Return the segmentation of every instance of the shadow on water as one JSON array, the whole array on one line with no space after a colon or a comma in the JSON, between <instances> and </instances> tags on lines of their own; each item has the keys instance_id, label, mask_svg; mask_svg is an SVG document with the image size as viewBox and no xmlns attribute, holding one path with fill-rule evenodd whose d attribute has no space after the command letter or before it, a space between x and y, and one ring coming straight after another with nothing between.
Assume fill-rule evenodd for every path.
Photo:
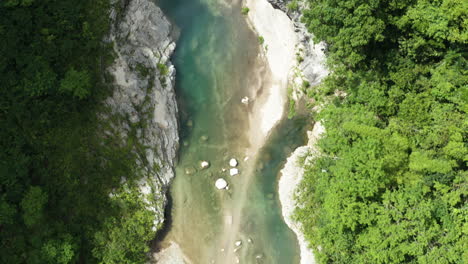
<instances>
[{"instance_id":1,"label":"shadow on water","mask_svg":"<svg viewBox=\"0 0 468 264\"><path fill-rule=\"evenodd\" d=\"M169 233L171 229L173 223L172 212L173 201L172 197L168 192L167 197L167 203L165 208L164 217L164 223L162 228L158 230L155 236L155 239L151 241L150 246L153 252L159 252L162 248L163 250L163 245L161 245L161 242L165 240Z\"/></svg>"}]
</instances>

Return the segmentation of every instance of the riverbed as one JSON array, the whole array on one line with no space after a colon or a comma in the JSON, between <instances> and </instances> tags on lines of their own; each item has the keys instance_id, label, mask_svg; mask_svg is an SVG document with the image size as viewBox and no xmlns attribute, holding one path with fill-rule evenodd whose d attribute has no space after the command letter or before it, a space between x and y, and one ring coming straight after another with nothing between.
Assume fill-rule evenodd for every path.
<instances>
[{"instance_id":1,"label":"riverbed","mask_svg":"<svg viewBox=\"0 0 468 264\"><path fill-rule=\"evenodd\" d=\"M258 112L268 95L268 88L271 84L271 71L262 54L263 50L258 37L249 27L241 10L240 2L223 0L161 0L157 2L166 14L179 29L179 37L176 50L172 60L177 70L176 89L180 111L181 142L179 162L170 192L172 202L168 214L169 218L163 240L157 244L160 250L170 245L177 244L184 256L186 263L265 263L292 264L299 263L299 249L296 237L283 221L277 192L278 174L288 155L306 140L306 120L299 117L292 120L283 120L265 135L261 132L260 123L262 116ZM229 190L216 190L214 183L219 178L225 179L229 185ZM238 175L231 176L229 161L232 157L237 160ZM201 161L209 162L209 168L201 168ZM240 102L247 97L249 101Z\"/></svg>"}]
</instances>

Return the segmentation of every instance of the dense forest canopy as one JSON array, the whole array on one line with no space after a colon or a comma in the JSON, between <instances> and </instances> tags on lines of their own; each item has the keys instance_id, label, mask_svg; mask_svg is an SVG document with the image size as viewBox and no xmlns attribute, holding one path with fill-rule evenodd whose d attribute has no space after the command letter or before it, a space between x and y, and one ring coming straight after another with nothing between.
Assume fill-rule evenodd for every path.
<instances>
[{"instance_id":1,"label":"dense forest canopy","mask_svg":"<svg viewBox=\"0 0 468 264\"><path fill-rule=\"evenodd\" d=\"M131 145L123 146L113 137L103 137L101 132L107 124L98 119L98 113L103 111L102 100L110 94L112 87L104 81L104 68L112 62L111 49L102 41L109 30L109 0L5 0L0 2L0 193L0 263L143 263L148 249L146 242L153 238L152 227L152 215L137 198L132 188L118 193L123 176L128 179L138 174L135 168L135 156ZM112 190L116 195L112 198L108 196Z\"/></svg>"},{"instance_id":2,"label":"dense forest canopy","mask_svg":"<svg viewBox=\"0 0 468 264\"><path fill-rule=\"evenodd\" d=\"M309 96L327 105L317 117L323 121L327 132L319 143L322 155L307 167L300 200L304 207L297 210L297 217L304 225L304 231L320 263L468 263L468 173L467 169L468 155L468 69L466 60L468 39L468 1L460 0L363 1L309 0L310 9L303 10L305 23L318 41L325 41L328 45L328 63L332 73L318 89L309 91ZM336 90L345 92L346 96L332 96Z\"/></svg>"}]
</instances>

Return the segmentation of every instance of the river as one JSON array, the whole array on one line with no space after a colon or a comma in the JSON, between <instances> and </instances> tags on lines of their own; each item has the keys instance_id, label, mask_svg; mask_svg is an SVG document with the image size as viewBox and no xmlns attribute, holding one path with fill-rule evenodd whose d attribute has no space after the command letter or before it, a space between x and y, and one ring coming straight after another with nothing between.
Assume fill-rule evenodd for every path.
<instances>
[{"instance_id":1,"label":"river","mask_svg":"<svg viewBox=\"0 0 468 264\"><path fill-rule=\"evenodd\" d=\"M240 103L243 97L256 98L260 101L263 91L267 85L270 73L267 65L260 55L261 49L258 38L248 26L239 2L223 0L159 0L158 3L169 18L180 30L180 37L172 60L177 70L176 89L180 110L181 142L176 177L169 192L172 200L166 233L158 246L163 247L174 242L178 244L189 261L194 264L205 263L248 263L293 264L299 263L299 249L296 237L283 221L277 192L278 174L286 159L293 150L305 142L306 121L300 118L282 120L271 132L267 138L259 138L261 134L252 119L255 114L255 100L247 104ZM229 190L216 190L214 183L219 178L225 179L229 185ZM240 173L234 176L229 175L231 157L239 162L237 168ZM209 161L209 168L201 169L201 161Z\"/></svg>"}]
</instances>

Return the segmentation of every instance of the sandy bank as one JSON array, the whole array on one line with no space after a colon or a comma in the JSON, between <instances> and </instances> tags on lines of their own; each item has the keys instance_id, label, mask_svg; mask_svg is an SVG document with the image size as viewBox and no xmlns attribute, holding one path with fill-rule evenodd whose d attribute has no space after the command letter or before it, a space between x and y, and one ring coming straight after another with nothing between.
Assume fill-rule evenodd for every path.
<instances>
[{"instance_id":1,"label":"sandy bank","mask_svg":"<svg viewBox=\"0 0 468 264\"><path fill-rule=\"evenodd\" d=\"M280 10L276 9L266 0L246 0L244 5L250 9L248 16L249 24L258 35L263 41L262 46L263 53L271 71L271 79L264 91L263 100L257 104L257 106L253 113L259 115L255 120L253 128L257 128L259 124L264 138L271 130L282 118L287 99L287 92L288 78L291 71L295 64L295 48L298 43L298 38L294 31L294 23Z\"/></svg>"},{"instance_id":2,"label":"sandy bank","mask_svg":"<svg viewBox=\"0 0 468 264\"><path fill-rule=\"evenodd\" d=\"M314 256L306 241L301 229L301 224L296 222L291 218L297 205L295 199L298 190L297 188L303 178L304 172L303 164L300 164L300 159L307 156L305 163L310 162L310 160L317 156L318 152L316 145L317 141L324 132L325 130L321 123L317 122L312 131L308 133L309 140L307 145L297 148L289 158L281 172L281 177L279 183L279 196L282 207L282 213L286 224L297 234L301 255L301 264L311 264L315 263Z\"/></svg>"}]
</instances>

